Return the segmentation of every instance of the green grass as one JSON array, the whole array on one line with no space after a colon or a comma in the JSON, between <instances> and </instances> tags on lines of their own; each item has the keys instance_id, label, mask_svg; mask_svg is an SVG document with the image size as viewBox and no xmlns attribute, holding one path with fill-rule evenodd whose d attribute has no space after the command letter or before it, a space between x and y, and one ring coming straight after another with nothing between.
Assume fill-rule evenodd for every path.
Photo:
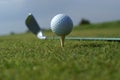
<instances>
[{"instance_id":1,"label":"green grass","mask_svg":"<svg viewBox=\"0 0 120 80\"><path fill-rule=\"evenodd\" d=\"M120 80L120 51L120 43L118 42L94 41L76 41L66 40L65 43L65 47L61 48L59 40L40 40L36 38L33 34L29 33L26 34L19 34L8 36L1 36L0 39L0 80ZM69 36L96 37L120 37L120 21L115 21L117 22L111 22L99 24L95 24L79 26L75 27L73 31ZM52 31L47 31L46 30L45 35L49 35L54 36L54 34L50 32Z\"/></svg>"}]
</instances>

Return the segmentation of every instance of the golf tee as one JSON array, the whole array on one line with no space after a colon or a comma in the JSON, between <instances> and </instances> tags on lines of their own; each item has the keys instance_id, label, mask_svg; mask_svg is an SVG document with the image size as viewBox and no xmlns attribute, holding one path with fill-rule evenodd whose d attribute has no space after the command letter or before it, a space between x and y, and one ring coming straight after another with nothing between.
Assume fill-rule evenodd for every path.
<instances>
[{"instance_id":1,"label":"golf tee","mask_svg":"<svg viewBox=\"0 0 120 80\"><path fill-rule=\"evenodd\" d=\"M64 47L64 43L65 37L63 34L63 37L62 35L60 39L61 45L61 47Z\"/></svg>"}]
</instances>

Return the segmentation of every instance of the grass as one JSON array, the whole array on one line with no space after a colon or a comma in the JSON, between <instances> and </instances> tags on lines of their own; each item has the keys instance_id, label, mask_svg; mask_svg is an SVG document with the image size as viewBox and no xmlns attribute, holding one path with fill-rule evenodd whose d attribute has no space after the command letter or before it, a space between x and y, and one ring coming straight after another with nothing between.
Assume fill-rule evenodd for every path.
<instances>
[{"instance_id":1,"label":"grass","mask_svg":"<svg viewBox=\"0 0 120 80\"><path fill-rule=\"evenodd\" d=\"M40 40L36 38L33 34L29 33L25 34L20 34L8 36L1 36L0 39L0 80L81 80L120 80L120 59L119 61L120 55L120 43L118 42L95 41L76 41L66 40L64 49L63 47L61 49L59 40ZM96 37L120 37L120 32L119 34L120 29L120 25L119 21L114 21L116 22L112 22L97 24L86 25L80 26L75 27L73 31L69 36L75 36ZM47 31L46 30L45 35L49 35L53 36L54 34L50 32L52 31Z\"/></svg>"}]
</instances>

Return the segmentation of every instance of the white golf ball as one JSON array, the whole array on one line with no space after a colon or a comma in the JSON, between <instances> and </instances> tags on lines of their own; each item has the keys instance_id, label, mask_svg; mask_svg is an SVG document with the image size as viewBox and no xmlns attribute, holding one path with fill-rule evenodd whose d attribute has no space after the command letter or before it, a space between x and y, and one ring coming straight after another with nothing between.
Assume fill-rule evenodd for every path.
<instances>
[{"instance_id":1,"label":"white golf ball","mask_svg":"<svg viewBox=\"0 0 120 80\"><path fill-rule=\"evenodd\" d=\"M51 28L54 33L60 36L64 35L68 35L72 30L73 26L73 23L70 17L64 14L59 14L54 17L53 18L51 21Z\"/></svg>"}]
</instances>

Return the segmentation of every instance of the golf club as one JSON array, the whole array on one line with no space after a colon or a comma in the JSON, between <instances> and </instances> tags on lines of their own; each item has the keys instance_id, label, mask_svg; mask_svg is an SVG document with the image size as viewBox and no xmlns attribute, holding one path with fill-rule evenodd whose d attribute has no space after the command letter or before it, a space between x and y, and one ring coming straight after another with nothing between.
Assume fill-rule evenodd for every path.
<instances>
[{"instance_id":1,"label":"golf club","mask_svg":"<svg viewBox=\"0 0 120 80\"><path fill-rule=\"evenodd\" d=\"M49 37L43 36L43 34L42 30L38 24L34 17L30 12L27 18L26 17L25 23L29 30L34 34L40 39L59 39L59 37L51 37L53 36ZM80 40L93 41L91 40L98 41L115 41L120 42L120 38L104 38L98 37L100 38L93 38L95 37L91 38L93 37L87 38L89 37L85 38L87 37L67 37L64 39L69 40Z\"/></svg>"}]
</instances>

